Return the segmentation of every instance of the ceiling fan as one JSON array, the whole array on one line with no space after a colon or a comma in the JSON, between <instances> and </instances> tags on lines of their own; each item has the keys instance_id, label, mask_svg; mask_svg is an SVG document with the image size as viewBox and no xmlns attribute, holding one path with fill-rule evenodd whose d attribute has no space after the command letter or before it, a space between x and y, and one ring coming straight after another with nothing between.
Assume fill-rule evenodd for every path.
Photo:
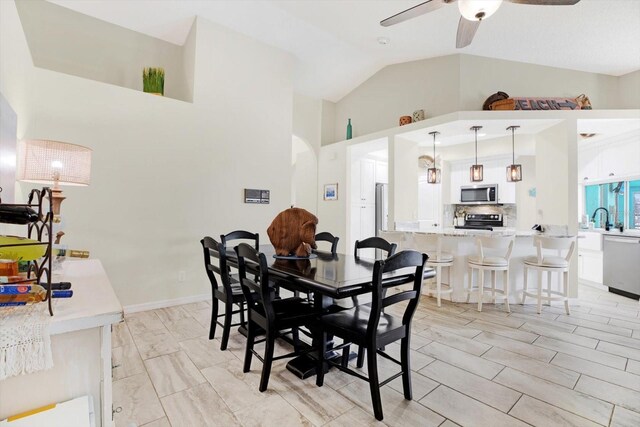
<instances>
[{"instance_id":1,"label":"ceiling fan","mask_svg":"<svg viewBox=\"0 0 640 427\"><path fill-rule=\"evenodd\" d=\"M458 5L461 16L458 27L457 33L456 48L462 48L468 46L472 41L481 21L491 16L500 6L503 0L458 0ZM457 0L428 0L392 16L381 21L380 24L385 27L393 25L433 11L438 9L446 4L455 2ZM504 0L513 3L546 6L559 6L574 5L581 0Z\"/></svg>"}]
</instances>

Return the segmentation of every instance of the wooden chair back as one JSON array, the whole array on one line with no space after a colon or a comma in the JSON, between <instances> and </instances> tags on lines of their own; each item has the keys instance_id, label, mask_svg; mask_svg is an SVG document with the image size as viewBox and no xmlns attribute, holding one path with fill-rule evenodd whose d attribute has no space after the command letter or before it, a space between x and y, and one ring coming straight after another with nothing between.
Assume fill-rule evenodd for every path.
<instances>
[{"instance_id":1,"label":"wooden chair back","mask_svg":"<svg viewBox=\"0 0 640 427\"><path fill-rule=\"evenodd\" d=\"M380 320L381 314L384 308L405 301L409 301L405 308L402 319L402 324L405 328L404 333L409 333L411 320L419 301L425 265L428 259L428 255L412 250L405 250L391 256L385 260L379 260L375 262L372 280L372 300L371 313L367 327L367 341L375 338L376 333ZM413 269L413 278L411 282L400 287L410 285L410 289L405 290L386 297L383 286L383 274L390 273L402 269Z\"/></svg>"},{"instance_id":2,"label":"wooden chair back","mask_svg":"<svg viewBox=\"0 0 640 427\"><path fill-rule=\"evenodd\" d=\"M248 241L252 241L254 247L258 252L259 248L259 233L252 233L248 231L242 230L236 230L229 233L220 236L220 240L224 247L226 248L234 245L230 245L229 242L239 240Z\"/></svg>"},{"instance_id":3,"label":"wooden chair back","mask_svg":"<svg viewBox=\"0 0 640 427\"><path fill-rule=\"evenodd\" d=\"M397 243L390 243L384 239L380 237L370 237L360 241L356 240L354 247L354 256L359 259L360 255L360 250L365 249L376 249L382 251L386 258L396 253ZM375 259L379 258L376 254Z\"/></svg>"},{"instance_id":4,"label":"wooden chair back","mask_svg":"<svg viewBox=\"0 0 640 427\"><path fill-rule=\"evenodd\" d=\"M557 250L558 256L562 256L560 252L566 251L565 260L569 262L575 249L576 241L576 237L563 237L541 236L534 236L534 245L537 251L538 263L542 263L542 258L543 260L545 250Z\"/></svg>"},{"instance_id":5,"label":"wooden chair back","mask_svg":"<svg viewBox=\"0 0 640 427\"><path fill-rule=\"evenodd\" d=\"M476 238L477 253L481 260L487 256L487 249L492 253L496 255L505 258L508 262L512 253L514 242L514 236L480 236Z\"/></svg>"},{"instance_id":6,"label":"wooden chair back","mask_svg":"<svg viewBox=\"0 0 640 427\"><path fill-rule=\"evenodd\" d=\"M217 280L215 274L219 276L224 290L228 295L232 295L231 283L225 247L214 239L206 235L201 241L203 249L205 269L213 290L214 292L220 288Z\"/></svg>"},{"instance_id":7,"label":"wooden chair back","mask_svg":"<svg viewBox=\"0 0 640 427\"><path fill-rule=\"evenodd\" d=\"M265 255L246 243L240 243L235 249L238 259L238 267L240 283L248 306L249 319L255 321L261 326L266 328L273 324L275 320L275 312L273 308L273 301L276 296L276 291L273 283L270 283L268 270ZM263 313L267 323L262 322L258 319L254 319L256 313Z\"/></svg>"},{"instance_id":8,"label":"wooden chair back","mask_svg":"<svg viewBox=\"0 0 640 427\"><path fill-rule=\"evenodd\" d=\"M328 232L321 232L315 235L316 245L319 242L327 242L331 244L329 253L334 257L337 253L337 248L339 237L335 236ZM314 252L328 252L324 251L317 249L319 250L314 250Z\"/></svg>"}]
</instances>

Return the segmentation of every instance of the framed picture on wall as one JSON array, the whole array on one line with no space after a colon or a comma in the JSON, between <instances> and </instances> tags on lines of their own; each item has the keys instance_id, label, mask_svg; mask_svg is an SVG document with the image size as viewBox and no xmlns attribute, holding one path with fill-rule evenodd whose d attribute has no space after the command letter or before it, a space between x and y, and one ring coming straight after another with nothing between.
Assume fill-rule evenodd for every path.
<instances>
[{"instance_id":1,"label":"framed picture on wall","mask_svg":"<svg viewBox=\"0 0 640 427\"><path fill-rule=\"evenodd\" d=\"M336 183L332 184L325 184L324 187L324 200L333 201L338 200L338 185L339 184Z\"/></svg>"}]
</instances>

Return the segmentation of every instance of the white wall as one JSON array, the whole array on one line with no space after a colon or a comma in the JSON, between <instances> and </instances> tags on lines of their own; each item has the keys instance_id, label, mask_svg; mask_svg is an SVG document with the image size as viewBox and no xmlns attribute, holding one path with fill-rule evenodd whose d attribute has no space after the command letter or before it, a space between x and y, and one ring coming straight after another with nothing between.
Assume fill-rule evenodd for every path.
<instances>
[{"instance_id":1,"label":"white wall","mask_svg":"<svg viewBox=\"0 0 640 427\"><path fill-rule=\"evenodd\" d=\"M162 67L165 71L165 96L188 101L192 101L192 90L188 82L192 81L192 76L187 76L183 55L193 55L188 50L192 45L188 43L183 47L130 30L106 22L42 0L16 2L23 28L27 37L34 66L142 91L142 71L144 67Z\"/></svg>"},{"instance_id":2,"label":"white wall","mask_svg":"<svg viewBox=\"0 0 640 427\"><path fill-rule=\"evenodd\" d=\"M426 116L432 117L459 110L458 105L458 80L459 60L458 55L448 56L387 66L356 88L336 104L334 141L344 140L347 119L351 118L354 138L380 130L398 126L399 117L403 115L411 115L414 110L424 109Z\"/></svg>"},{"instance_id":3,"label":"white wall","mask_svg":"<svg viewBox=\"0 0 640 427\"><path fill-rule=\"evenodd\" d=\"M321 147L318 162L318 205L317 214L319 221L317 228L317 232L327 231L340 238L337 251L340 253L351 253L347 246L347 218L349 218L349 210L348 190L350 183L348 177L351 169L347 167L347 144L343 142L338 144L333 144ZM338 183L338 200L332 201L323 200L323 194L324 184Z\"/></svg>"},{"instance_id":4,"label":"white wall","mask_svg":"<svg viewBox=\"0 0 640 427\"><path fill-rule=\"evenodd\" d=\"M418 175L420 170L418 164L418 143L397 137L393 137L391 141L389 152L389 216L390 226L399 221L414 221L418 219Z\"/></svg>"},{"instance_id":5,"label":"white wall","mask_svg":"<svg viewBox=\"0 0 640 427\"><path fill-rule=\"evenodd\" d=\"M352 119L354 137L364 135L397 126L399 117L403 115L410 115L415 109L424 109L428 118L457 111L481 110L486 97L498 91L504 91L513 96L562 96L575 97L583 92L588 95L595 109L638 108L639 96L619 95L619 80L627 92L638 94L640 77L634 73L620 78L611 76L460 54L386 66L335 104L335 130L334 141L344 140L344 131L348 118Z\"/></svg>"},{"instance_id":6,"label":"white wall","mask_svg":"<svg viewBox=\"0 0 640 427\"><path fill-rule=\"evenodd\" d=\"M620 76L618 80L619 84L618 93L620 108L631 109L636 109L640 108L640 70Z\"/></svg>"},{"instance_id":7,"label":"white wall","mask_svg":"<svg viewBox=\"0 0 640 427\"><path fill-rule=\"evenodd\" d=\"M578 214L578 204L576 187L577 177L577 126L575 121L566 120L537 134L536 135L536 186L537 190L536 201L536 223L558 225L568 225L568 234L577 236L578 228L576 219ZM573 297L577 296L577 250L572 260L569 288L569 294Z\"/></svg>"},{"instance_id":8,"label":"white wall","mask_svg":"<svg viewBox=\"0 0 640 427\"><path fill-rule=\"evenodd\" d=\"M304 96L296 93L293 98L293 134L305 141L317 153L321 144L321 132L322 100L317 99Z\"/></svg>"},{"instance_id":9,"label":"white wall","mask_svg":"<svg viewBox=\"0 0 640 427\"><path fill-rule=\"evenodd\" d=\"M317 180L317 158L315 153L310 148L294 154L295 158L292 167L292 205L305 209L314 214L317 214L317 206L318 200L317 193L318 189ZM300 141L301 145L305 143Z\"/></svg>"},{"instance_id":10,"label":"white wall","mask_svg":"<svg viewBox=\"0 0 640 427\"><path fill-rule=\"evenodd\" d=\"M14 203L14 195L15 191L14 187L16 168L17 121L17 117L15 112L8 103L4 96L0 92L0 198L3 203Z\"/></svg>"},{"instance_id":11,"label":"white wall","mask_svg":"<svg viewBox=\"0 0 640 427\"><path fill-rule=\"evenodd\" d=\"M575 97L583 93L587 94L595 109L612 109L621 107L617 95L618 78L613 76L571 70L470 55L460 55L460 110L481 110L485 99L490 95L498 91L503 91L514 97L522 96L541 97Z\"/></svg>"},{"instance_id":12,"label":"white wall","mask_svg":"<svg viewBox=\"0 0 640 427\"><path fill-rule=\"evenodd\" d=\"M235 228L259 231L264 242L268 241L265 231L273 217L290 203L292 112L292 58L287 54L202 19L197 22L193 104L149 95L129 89L33 67L14 3L2 1L0 5L0 88L18 114L18 136L25 138L49 138L90 146L93 150L92 181L88 188L65 188L66 199L62 206L66 235L63 240L69 247L90 250L92 257L101 259L123 305L128 305L208 293L210 289L202 264L202 252L199 241L204 235L218 236ZM244 188L271 189L271 205L246 205L242 201ZM186 282L178 283L178 271L186 271Z\"/></svg>"},{"instance_id":13,"label":"white wall","mask_svg":"<svg viewBox=\"0 0 640 427\"><path fill-rule=\"evenodd\" d=\"M335 136L335 118L336 112L335 110L336 104L330 101L322 100L321 121L321 145L326 145L332 143L336 141ZM346 138L346 124L345 126L345 133L343 137L339 140Z\"/></svg>"}]
</instances>

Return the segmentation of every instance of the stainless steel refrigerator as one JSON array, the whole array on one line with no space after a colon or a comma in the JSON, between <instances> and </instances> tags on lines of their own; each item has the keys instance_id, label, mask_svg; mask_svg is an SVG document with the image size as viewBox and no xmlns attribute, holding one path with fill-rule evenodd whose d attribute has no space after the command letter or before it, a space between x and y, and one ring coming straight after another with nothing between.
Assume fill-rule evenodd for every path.
<instances>
[{"instance_id":1,"label":"stainless steel refrigerator","mask_svg":"<svg viewBox=\"0 0 640 427\"><path fill-rule=\"evenodd\" d=\"M378 236L380 230L386 231L388 228L388 184L380 183L376 183L375 204L375 235Z\"/></svg>"}]
</instances>

